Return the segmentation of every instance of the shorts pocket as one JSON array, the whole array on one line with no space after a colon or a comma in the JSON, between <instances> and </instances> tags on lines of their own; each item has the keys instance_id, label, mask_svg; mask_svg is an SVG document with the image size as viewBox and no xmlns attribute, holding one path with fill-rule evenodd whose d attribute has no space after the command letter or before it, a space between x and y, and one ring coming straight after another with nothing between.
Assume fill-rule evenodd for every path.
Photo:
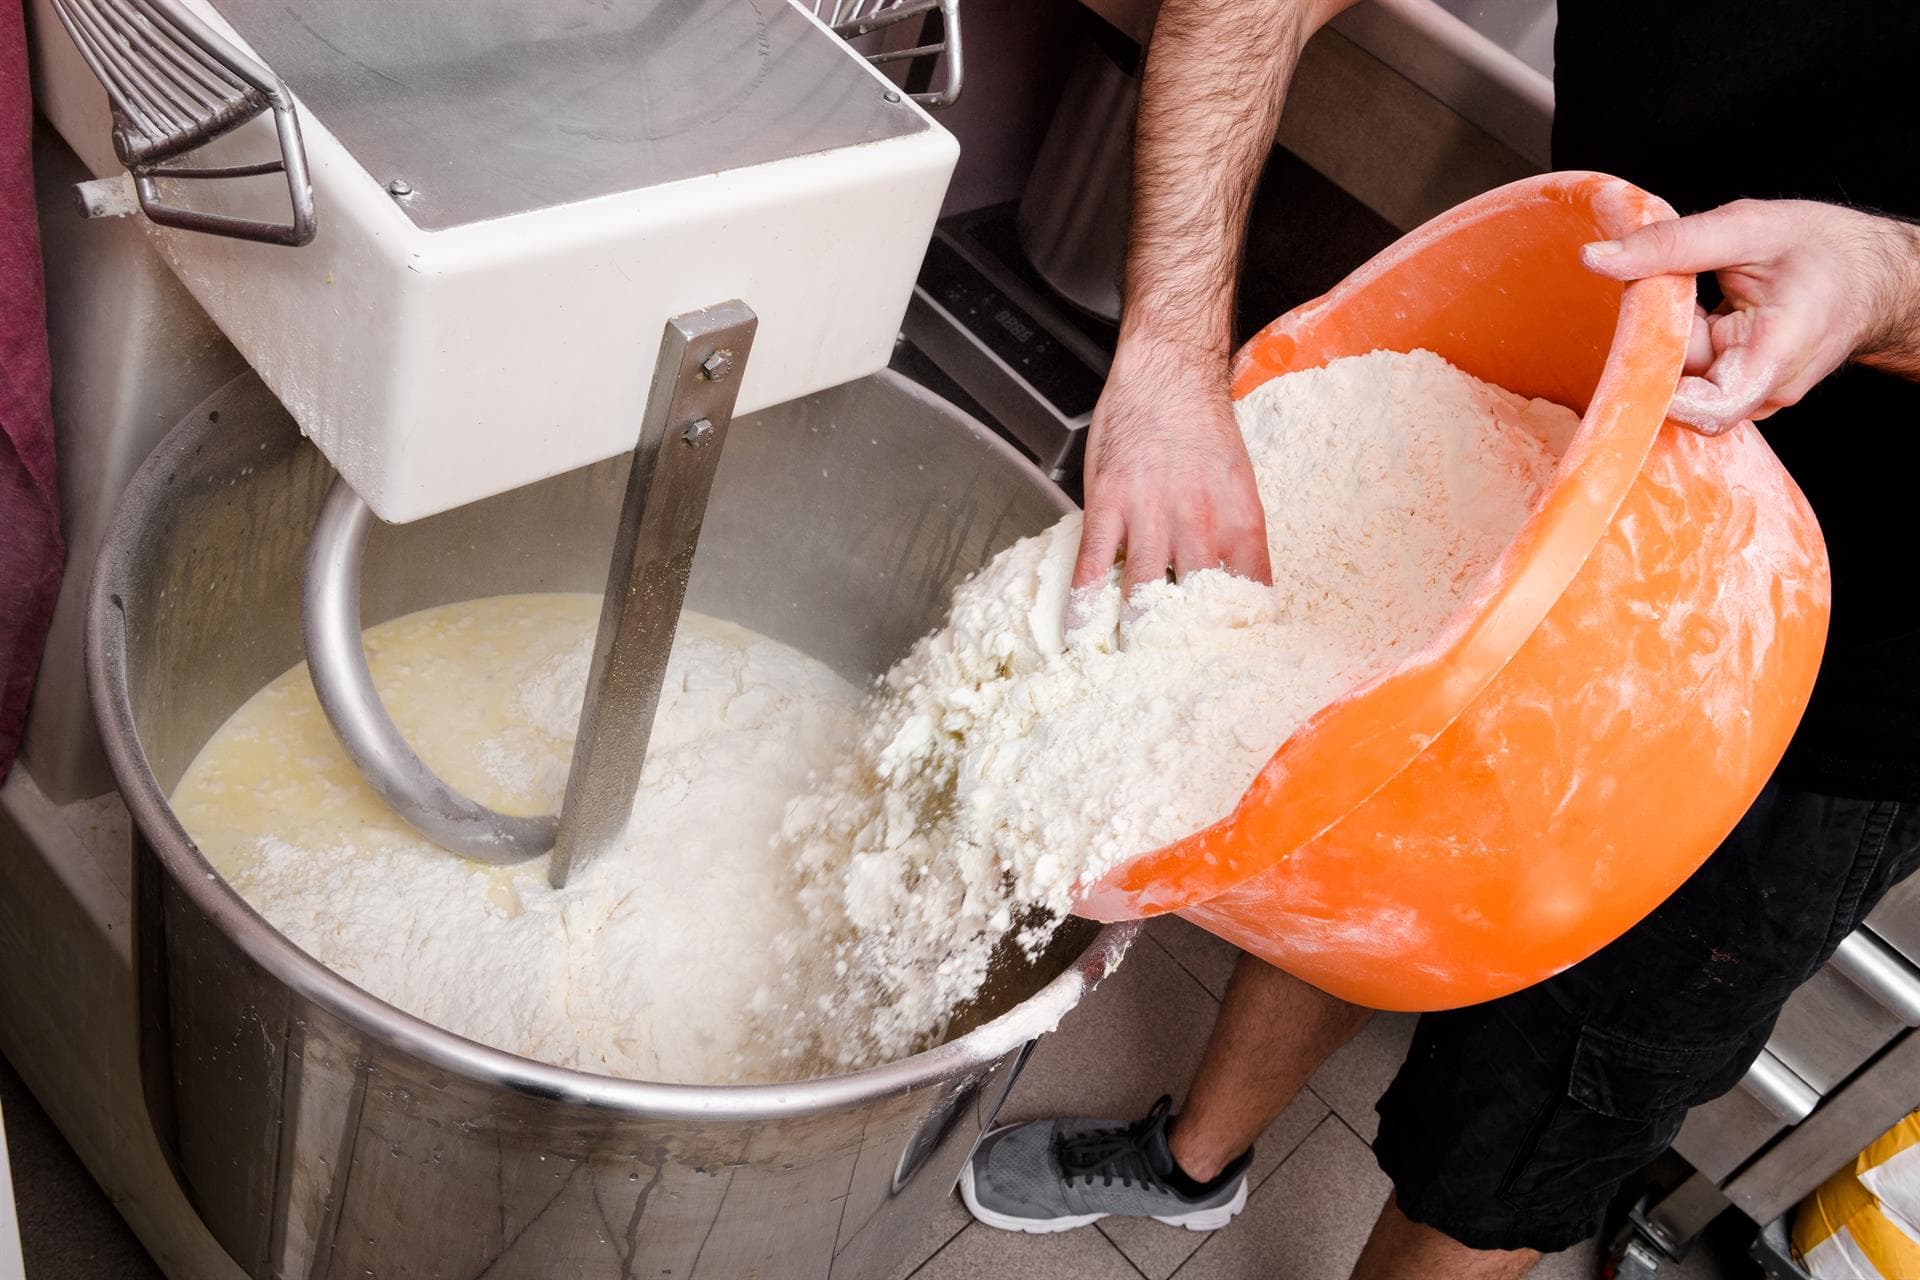
<instances>
[{"instance_id":1,"label":"shorts pocket","mask_svg":"<svg viewBox=\"0 0 1920 1280\"><path fill-rule=\"evenodd\" d=\"M1820 953L1802 977L1802 981L1809 979L1831 956L1877 902L1879 897L1893 881L1882 876L1882 864L1901 812L1901 803L1897 801L1876 801L1868 805L1852 855L1852 864L1837 901L1831 923Z\"/></svg>"},{"instance_id":2,"label":"shorts pocket","mask_svg":"<svg viewBox=\"0 0 1920 1280\"><path fill-rule=\"evenodd\" d=\"M1692 1106L1695 1094L1716 1075L1728 1052L1728 1045L1692 1046L1653 1045L1588 1026L1582 1029L1576 1048L1567 1091L1570 1098L1602 1116L1625 1121L1652 1121Z\"/></svg>"},{"instance_id":3,"label":"shorts pocket","mask_svg":"<svg viewBox=\"0 0 1920 1280\"><path fill-rule=\"evenodd\" d=\"M1503 1193L1510 1198L1550 1199L1562 1203L1604 1203L1622 1181L1658 1156L1677 1132L1689 1106L1708 1095L1740 1049L1731 1044L1690 1046L1653 1044L1588 1026L1581 1028L1568 1073L1566 1088L1537 1119L1504 1179Z\"/></svg>"}]
</instances>

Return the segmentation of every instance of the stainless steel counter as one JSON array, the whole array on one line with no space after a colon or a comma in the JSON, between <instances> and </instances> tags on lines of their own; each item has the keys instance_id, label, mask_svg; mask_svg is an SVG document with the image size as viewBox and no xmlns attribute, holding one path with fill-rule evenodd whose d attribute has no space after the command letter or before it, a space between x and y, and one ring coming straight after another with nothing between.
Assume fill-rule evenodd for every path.
<instances>
[{"instance_id":1,"label":"stainless steel counter","mask_svg":"<svg viewBox=\"0 0 1920 1280\"><path fill-rule=\"evenodd\" d=\"M1553 98L1551 82L1555 0L1367 0L1333 19L1332 30L1534 165L1546 168ZM1090 8L1133 37L1144 41L1150 31L1159 0L1082 0Z\"/></svg>"},{"instance_id":2,"label":"stainless steel counter","mask_svg":"<svg viewBox=\"0 0 1920 1280\"><path fill-rule=\"evenodd\" d=\"M1556 11L1554 0L1369 0L1339 15L1330 26L1477 126L1543 169L1549 166L1550 127L1553 108L1552 53Z\"/></svg>"}]
</instances>

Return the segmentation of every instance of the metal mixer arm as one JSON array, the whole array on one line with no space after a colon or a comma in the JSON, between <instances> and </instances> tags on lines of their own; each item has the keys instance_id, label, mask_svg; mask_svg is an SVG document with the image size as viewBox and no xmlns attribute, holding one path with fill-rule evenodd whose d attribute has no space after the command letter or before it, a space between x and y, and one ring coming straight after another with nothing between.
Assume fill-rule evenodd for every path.
<instances>
[{"instance_id":1,"label":"metal mixer arm","mask_svg":"<svg viewBox=\"0 0 1920 1280\"><path fill-rule=\"evenodd\" d=\"M376 688L361 641L361 570L373 512L343 479L336 479L323 505L309 543L302 603L302 632L311 678L321 705L350 759L381 798L414 828L435 843L479 861L508 865L536 858L553 847L559 822L554 816L518 817L499 813L468 798L439 777L412 748L387 711Z\"/></svg>"},{"instance_id":2,"label":"metal mixer arm","mask_svg":"<svg viewBox=\"0 0 1920 1280\"><path fill-rule=\"evenodd\" d=\"M303 642L317 699L348 755L371 786L409 825L439 845L479 861L502 865L525 862L552 850L549 879L556 888L621 834L632 809L709 494L737 397L739 374L758 323L751 309L736 301L675 317L666 327L627 486L562 811L558 817L515 817L481 806L442 780L412 749L379 698L361 641L360 574L373 513L344 480L336 480L316 521L306 558L302 605Z\"/></svg>"}]
</instances>

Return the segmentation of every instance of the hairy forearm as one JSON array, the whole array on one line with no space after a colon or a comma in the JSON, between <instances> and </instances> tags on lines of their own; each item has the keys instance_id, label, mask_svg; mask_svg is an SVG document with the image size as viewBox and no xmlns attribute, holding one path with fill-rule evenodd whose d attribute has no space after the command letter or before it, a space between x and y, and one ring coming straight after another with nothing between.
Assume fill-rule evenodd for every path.
<instances>
[{"instance_id":1,"label":"hairy forearm","mask_svg":"<svg viewBox=\"0 0 1920 1280\"><path fill-rule=\"evenodd\" d=\"M1876 217L1872 219L1872 248L1864 257L1875 265L1876 323L1863 336L1853 356L1857 361L1912 380L1920 380L1920 226L1899 219Z\"/></svg>"},{"instance_id":2,"label":"hairy forearm","mask_svg":"<svg viewBox=\"0 0 1920 1280\"><path fill-rule=\"evenodd\" d=\"M1269 153L1288 83L1306 37L1344 4L1337 0L1164 0L1149 49L1138 117L1134 159L1133 208L1122 341L1177 341L1225 361L1232 341L1233 300L1247 218L1257 181Z\"/></svg>"}]
</instances>

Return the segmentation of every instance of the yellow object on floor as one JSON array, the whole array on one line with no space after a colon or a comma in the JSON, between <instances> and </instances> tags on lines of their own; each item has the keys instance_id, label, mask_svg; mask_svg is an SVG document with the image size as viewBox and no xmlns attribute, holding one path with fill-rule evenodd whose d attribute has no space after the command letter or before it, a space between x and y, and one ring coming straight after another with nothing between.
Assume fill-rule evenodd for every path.
<instances>
[{"instance_id":1,"label":"yellow object on floor","mask_svg":"<svg viewBox=\"0 0 1920 1280\"><path fill-rule=\"evenodd\" d=\"M1797 1208L1792 1241L1795 1254L1816 1280L1920 1280L1920 1187L1920 1111L1914 1111L1813 1192Z\"/></svg>"}]
</instances>

